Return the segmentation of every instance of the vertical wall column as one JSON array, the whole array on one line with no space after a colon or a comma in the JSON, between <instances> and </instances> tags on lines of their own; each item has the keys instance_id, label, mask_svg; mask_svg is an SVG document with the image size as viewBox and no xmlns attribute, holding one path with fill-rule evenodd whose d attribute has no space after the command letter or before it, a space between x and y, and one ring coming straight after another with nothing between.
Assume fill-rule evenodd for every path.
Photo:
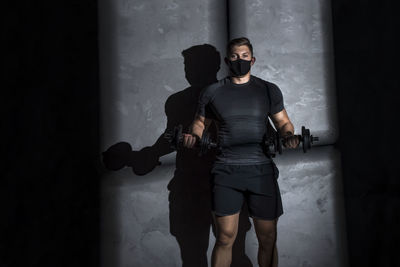
<instances>
[{"instance_id":1,"label":"vertical wall column","mask_svg":"<svg viewBox=\"0 0 400 267\"><path fill-rule=\"evenodd\" d=\"M147 1L143 0L99 0L100 46L101 106L101 148L102 152L118 142L128 142L136 152L144 147L153 145L166 129L167 119L170 126L181 123L187 126L193 119L193 112L201 85L207 82L216 72L215 67L219 60L219 55L214 55L213 48L224 56L227 37L226 24L226 1L164 0ZM171 179L177 177L175 166L174 152L160 159L162 164L144 176L135 175L130 168L107 172L103 175L101 200L102 212L101 225L102 235L102 266L179 266L182 261L181 257L189 255L187 248L192 249L191 245L179 244L172 233L187 226L177 212L180 206L190 202L190 196L177 204L176 196L181 196L174 186L167 187ZM151 161L150 157L159 152L157 148L147 153L142 153L139 157L141 168ZM211 227L207 223L204 234L207 245ZM225 75L223 65L217 78ZM191 233L198 231L195 224ZM175 195L169 194L169 190L173 190ZM204 203L208 199L198 199ZM169 200L175 203L169 205ZM189 214L188 220L193 219ZM199 255L203 251L197 250Z\"/></svg>"},{"instance_id":2,"label":"vertical wall column","mask_svg":"<svg viewBox=\"0 0 400 267\"><path fill-rule=\"evenodd\" d=\"M312 134L320 138L319 145L327 145L323 147L314 147L308 154L298 151L287 151L275 160L280 170L280 177L278 181L280 186L285 214L280 218L278 226L278 247L280 254L280 263L284 266L346 266L345 221L341 178L340 153L330 145L336 142L338 135L337 113L334 80L330 1L320 1L274 0L268 1L246 0L229 0L229 30L231 39L243 36L248 37L253 44L256 61L252 69L252 74L277 84L282 91L286 110L295 127L295 131L299 134L302 124L311 129ZM251 257L256 260L257 245L253 245ZM252 240L249 244L256 244L256 236L249 233L248 239Z\"/></svg>"}]
</instances>

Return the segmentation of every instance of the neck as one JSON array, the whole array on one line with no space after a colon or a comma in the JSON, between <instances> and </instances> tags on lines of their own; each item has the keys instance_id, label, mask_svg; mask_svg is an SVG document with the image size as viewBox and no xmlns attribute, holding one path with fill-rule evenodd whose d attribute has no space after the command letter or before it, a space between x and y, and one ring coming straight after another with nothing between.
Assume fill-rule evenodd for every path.
<instances>
[{"instance_id":1,"label":"neck","mask_svg":"<svg viewBox=\"0 0 400 267\"><path fill-rule=\"evenodd\" d=\"M250 72L249 72L243 76L237 77L235 77L231 76L231 81L236 84L242 84L248 82L250 79Z\"/></svg>"}]
</instances>

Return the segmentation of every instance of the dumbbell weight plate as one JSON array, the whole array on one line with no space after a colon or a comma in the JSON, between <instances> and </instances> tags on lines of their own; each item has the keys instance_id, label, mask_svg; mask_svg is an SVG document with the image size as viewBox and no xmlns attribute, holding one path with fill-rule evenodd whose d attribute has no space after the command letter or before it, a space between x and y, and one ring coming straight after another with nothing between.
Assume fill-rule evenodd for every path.
<instances>
[{"instance_id":1,"label":"dumbbell weight plate","mask_svg":"<svg viewBox=\"0 0 400 267\"><path fill-rule=\"evenodd\" d=\"M308 144L307 142L308 145L307 150L310 150L311 148L312 141L312 137L310 133L310 130L308 129L306 129L307 134L308 138Z\"/></svg>"},{"instance_id":2,"label":"dumbbell weight plate","mask_svg":"<svg viewBox=\"0 0 400 267\"><path fill-rule=\"evenodd\" d=\"M175 149L175 151L178 147L183 138L182 133L182 125L177 125L179 126L176 126L172 129L167 131L164 135L164 137L170 144L171 148Z\"/></svg>"},{"instance_id":3,"label":"dumbbell weight plate","mask_svg":"<svg viewBox=\"0 0 400 267\"><path fill-rule=\"evenodd\" d=\"M302 126L302 139L301 137L303 151L304 153L311 148L310 132L309 129L306 129L305 126Z\"/></svg>"},{"instance_id":4,"label":"dumbbell weight plate","mask_svg":"<svg viewBox=\"0 0 400 267\"><path fill-rule=\"evenodd\" d=\"M177 149L178 147L178 145L182 143L183 135L182 133L183 127L181 124L176 127L175 128L175 145Z\"/></svg>"},{"instance_id":5,"label":"dumbbell weight plate","mask_svg":"<svg viewBox=\"0 0 400 267\"><path fill-rule=\"evenodd\" d=\"M203 132L202 137L199 141L199 146L200 150L199 152L199 156L206 154L209 148L210 138L209 133L205 132Z\"/></svg>"},{"instance_id":6,"label":"dumbbell weight plate","mask_svg":"<svg viewBox=\"0 0 400 267\"><path fill-rule=\"evenodd\" d=\"M277 131L276 135L277 141L277 150L279 154L282 154L283 148L282 138L281 138L279 133Z\"/></svg>"}]
</instances>

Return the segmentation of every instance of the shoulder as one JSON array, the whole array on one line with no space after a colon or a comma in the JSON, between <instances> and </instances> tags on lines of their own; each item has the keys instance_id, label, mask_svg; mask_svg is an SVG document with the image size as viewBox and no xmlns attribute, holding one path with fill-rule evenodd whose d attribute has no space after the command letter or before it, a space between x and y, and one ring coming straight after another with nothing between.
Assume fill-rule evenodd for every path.
<instances>
[{"instance_id":1,"label":"shoulder","mask_svg":"<svg viewBox=\"0 0 400 267\"><path fill-rule=\"evenodd\" d=\"M205 96L210 96L214 95L218 88L222 87L223 86L229 82L229 78L228 80L226 76L225 78L219 80L215 82L204 87L201 91L200 95L204 97Z\"/></svg>"},{"instance_id":2,"label":"shoulder","mask_svg":"<svg viewBox=\"0 0 400 267\"><path fill-rule=\"evenodd\" d=\"M256 84L262 85L266 87L270 88L270 90L280 90L278 86L274 83L270 81L265 80L256 76L252 76L253 79Z\"/></svg>"},{"instance_id":3,"label":"shoulder","mask_svg":"<svg viewBox=\"0 0 400 267\"><path fill-rule=\"evenodd\" d=\"M277 95L280 96L282 96L282 93L280 88L274 83L270 81L265 80L255 76L252 76L255 83L261 86L262 86L266 87L269 92L272 96L273 97Z\"/></svg>"}]
</instances>

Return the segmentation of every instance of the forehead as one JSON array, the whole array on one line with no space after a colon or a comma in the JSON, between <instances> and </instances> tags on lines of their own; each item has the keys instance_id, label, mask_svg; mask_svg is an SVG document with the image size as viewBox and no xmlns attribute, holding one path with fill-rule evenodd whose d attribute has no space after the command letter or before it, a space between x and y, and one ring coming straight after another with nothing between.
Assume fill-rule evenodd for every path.
<instances>
[{"instance_id":1,"label":"forehead","mask_svg":"<svg viewBox=\"0 0 400 267\"><path fill-rule=\"evenodd\" d=\"M231 50L231 54L239 54L250 53L250 50L248 46L246 45L241 45L239 46L233 46Z\"/></svg>"}]
</instances>

